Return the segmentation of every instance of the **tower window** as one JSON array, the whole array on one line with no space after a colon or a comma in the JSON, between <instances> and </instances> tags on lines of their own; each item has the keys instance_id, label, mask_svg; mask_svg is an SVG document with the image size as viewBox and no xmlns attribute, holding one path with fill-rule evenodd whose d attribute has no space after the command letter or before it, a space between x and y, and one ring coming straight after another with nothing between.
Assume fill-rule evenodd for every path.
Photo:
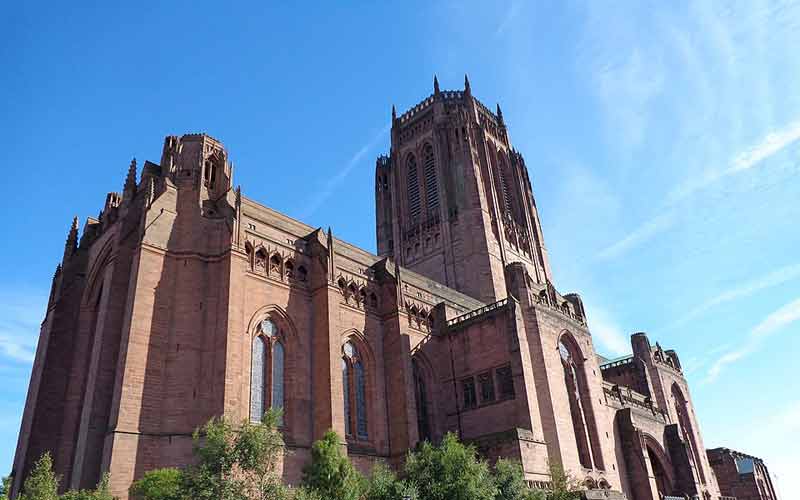
<instances>
[{"instance_id":1,"label":"tower window","mask_svg":"<svg viewBox=\"0 0 800 500\"><path fill-rule=\"evenodd\" d=\"M417 167L416 161L413 154L407 158L407 185L408 197L409 215L412 222L418 221L421 209L421 205Z\"/></svg>"},{"instance_id":2,"label":"tower window","mask_svg":"<svg viewBox=\"0 0 800 500\"><path fill-rule=\"evenodd\" d=\"M427 209L429 214L435 214L439 208L439 201L437 181L436 175L435 160L433 148L430 144L426 144L423 150L424 172L424 177L427 200Z\"/></svg>"}]
</instances>

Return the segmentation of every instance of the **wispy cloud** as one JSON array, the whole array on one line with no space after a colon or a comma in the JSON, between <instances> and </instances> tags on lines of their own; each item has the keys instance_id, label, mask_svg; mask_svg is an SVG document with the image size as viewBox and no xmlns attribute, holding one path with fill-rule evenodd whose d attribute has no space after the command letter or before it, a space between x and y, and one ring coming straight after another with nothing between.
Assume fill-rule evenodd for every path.
<instances>
[{"instance_id":1,"label":"wispy cloud","mask_svg":"<svg viewBox=\"0 0 800 500\"><path fill-rule=\"evenodd\" d=\"M504 34L519 13L522 5L520 1L516 0L511 0L508 5L508 8L504 17L502 21L498 26L495 32L495 36L500 36Z\"/></svg>"},{"instance_id":2,"label":"wispy cloud","mask_svg":"<svg viewBox=\"0 0 800 500\"><path fill-rule=\"evenodd\" d=\"M725 168L712 170L696 176L689 177L670 194L670 201L676 202L700 190L718 182L729 176L758 167L766 160L778 154L800 140L800 120L788 124L783 127L769 132L754 144L735 154Z\"/></svg>"},{"instance_id":3,"label":"wispy cloud","mask_svg":"<svg viewBox=\"0 0 800 500\"><path fill-rule=\"evenodd\" d=\"M684 315L680 317L667 326L665 330L676 328L686 324L691 320L716 307L739 299L748 297L758 292L781 285L790 281L800 278L800 263L795 265L785 266L768 273L759 276L747 282L728 289L705 301L690 310Z\"/></svg>"},{"instance_id":4,"label":"wispy cloud","mask_svg":"<svg viewBox=\"0 0 800 500\"><path fill-rule=\"evenodd\" d=\"M28 364L33 361L40 324L45 312L46 302L46 297L38 294L15 290L17 291L0 291L0 359L5 358L17 362Z\"/></svg>"},{"instance_id":5,"label":"wispy cloud","mask_svg":"<svg viewBox=\"0 0 800 500\"><path fill-rule=\"evenodd\" d=\"M356 167L366 154L370 152L387 133L392 125L390 123L385 126L352 156L348 162L332 177L327 181L322 189L316 193L312 201L306 206L300 217L304 219L307 218L317 211L327 200L355 167Z\"/></svg>"},{"instance_id":6,"label":"wispy cloud","mask_svg":"<svg viewBox=\"0 0 800 500\"><path fill-rule=\"evenodd\" d=\"M604 260L613 259L622 255L631 249L640 245L648 240L672 227L675 222L675 214L672 210L658 215L649 220L627 235L618 241L606 247L597 254L597 258Z\"/></svg>"},{"instance_id":7,"label":"wispy cloud","mask_svg":"<svg viewBox=\"0 0 800 500\"><path fill-rule=\"evenodd\" d=\"M590 303L583 303L587 311L587 316L591 333L599 341L600 345L607 353L615 355L622 355L630 352L631 348L628 339L616 322L612 319L610 314L603 308Z\"/></svg>"},{"instance_id":8,"label":"wispy cloud","mask_svg":"<svg viewBox=\"0 0 800 500\"><path fill-rule=\"evenodd\" d=\"M795 322L800 320L800 297L773 312L747 333L746 340L735 349L725 352L713 363L708 372L705 382L713 382L721 373L725 367L742 359L754 352L768 336Z\"/></svg>"}]
</instances>

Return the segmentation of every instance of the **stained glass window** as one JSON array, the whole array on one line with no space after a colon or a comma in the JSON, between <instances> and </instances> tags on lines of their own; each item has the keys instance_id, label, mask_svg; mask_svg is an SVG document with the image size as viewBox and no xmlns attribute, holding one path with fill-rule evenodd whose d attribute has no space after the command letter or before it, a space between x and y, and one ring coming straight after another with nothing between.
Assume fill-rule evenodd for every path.
<instances>
[{"instance_id":1,"label":"stained glass window","mask_svg":"<svg viewBox=\"0 0 800 500\"><path fill-rule=\"evenodd\" d=\"M264 416L265 384L266 345L263 337L258 336L253 339L252 348L251 373L251 396L250 415L251 421L260 422Z\"/></svg>"},{"instance_id":2,"label":"stained glass window","mask_svg":"<svg viewBox=\"0 0 800 500\"><path fill-rule=\"evenodd\" d=\"M342 369L343 391L344 417L345 423L345 431L346 435L352 435L350 423L351 417L350 408L349 377L349 366L346 360L342 359Z\"/></svg>"},{"instance_id":3,"label":"stained glass window","mask_svg":"<svg viewBox=\"0 0 800 500\"><path fill-rule=\"evenodd\" d=\"M365 379L363 367L360 361L358 361L354 364L356 397L356 417L357 433L359 438L368 438L366 399Z\"/></svg>"},{"instance_id":4,"label":"stained glass window","mask_svg":"<svg viewBox=\"0 0 800 500\"><path fill-rule=\"evenodd\" d=\"M275 342L273 346L272 357L272 388L271 407L277 409L283 409L284 405L284 348L280 342ZM283 422L282 415L279 422Z\"/></svg>"}]
</instances>

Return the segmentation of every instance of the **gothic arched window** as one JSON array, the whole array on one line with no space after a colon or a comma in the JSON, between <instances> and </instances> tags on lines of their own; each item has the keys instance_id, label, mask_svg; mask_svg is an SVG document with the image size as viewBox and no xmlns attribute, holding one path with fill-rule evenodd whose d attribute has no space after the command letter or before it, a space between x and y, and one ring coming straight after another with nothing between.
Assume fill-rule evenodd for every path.
<instances>
[{"instance_id":1,"label":"gothic arched window","mask_svg":"<svg viewBox=\"0 0 800 500\"><path fill-rule=\"evenodd\" d=\"M417 164L413 153L407 157L407 190L409 211L409 215L412 222L416 222L419 218L420 215L421 205L417 167Z\"/></svg>"},{"instance_id":2,"label":"gothic arched window","mask_svg":"<svg viewBox=\"0 0 800 500\"><path fill-rule=\"evenodd\" d=\"M439 206L439 199L436 173L434 152L433 148L430 144L426 144L423 150L424 179L427 203L427 210L429 215L437 214Z\"/></svg>"},{"instance_id":3,"label":"gothic arched window","mask_svg":"<svg viewBox=\"0 0 800 500\"><path fill-rule=\"evenodd\" d=\"M412 359L412 364L415 387L415 396L417 415L418 432L420 441L430 440L430 431L428 414L427 395L425 382L423 374L416 359Z\"/></svg>"},{"instance_id":4,"label":"gothic arched window","mask_svg":"<svg viewBox=\"0 0 800 500\"><path fill-rule=\"evenodd\" d=\"M501 208L505 214L511 215L513 214L512 201L507 178L506 163L502 157L503 153L498 151L498 160L497 168L499 183L499 189Z\"/></svg>"},{"instance_id":5,"label":"gothic arched window","mask_svg":"<svg viewBox=\"0 0 800 500\"><path fill-rule=\"evenodd\" d=\"M591 406L592 402L587 386L583 364L583 358L574 342L565 335L559 340L558 349L564 373L565 382L569 400L570 410L580 463L585 468L592 468L592 458L597 468L603 469L603 463L599 439L596 429Z\"/></svg>"},{"instance_id":6,"label":"gothic arched window","mask_svg":"<svg viewBox=\"0 0 800 500\"><path fill-rule=\"evenodd\" d=\"M364 441L369 438L368 428L367 409L366 376L363 361L355 345L351 342L347 342L343 347L342 369L343 381L343 390L345 422L345 432L348 437L355 437ZM355 429L355 436L352 435Z\"/></svg>"},{"instance_id":7,"label":"gothic arched window","mask_svg":"<svg viewBox=\"0 0 800 500\"><path fill-rule=\"evenodd\" d=\"M284 406L285 391L284 387L285 349L280 339L279 330L275 323L268 319L259 323L257 335L253 338L251 353L251 384L250 415L251 421L258 422L262 420L268 404L271 408L283 410Z\"/></svg>"},{"instance_id":8,"label":"gothic arched window","mask_svg":"<svg viewBox=\"0 0 800 500\"><path fill-rule=\"evenodd\" d=\"M677 416L678 424L684 441L690 449L690 458L694 461L702 482L705 484L705 478L699 455L697 446L689 413L688 402L677 384L674 383L671 390Z\"/></svg>"}]
</instances>

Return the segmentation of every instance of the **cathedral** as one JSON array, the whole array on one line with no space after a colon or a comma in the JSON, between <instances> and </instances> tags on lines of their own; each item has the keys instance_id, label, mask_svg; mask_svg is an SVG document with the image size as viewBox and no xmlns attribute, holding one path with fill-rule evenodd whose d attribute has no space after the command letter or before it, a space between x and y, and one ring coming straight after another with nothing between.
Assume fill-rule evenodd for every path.
<instances>
[{"instance_id":1,"label":"cathedral","mask_svg":"<svg viewBox=\"0 0 800 500\"><path fill-rule=\"evenodd\" d=\"M556 289L526 160L512 145L501 109L490 110L473 96L468 79L461 90L441 90L435 79L433 93L401 115L392 110L390 151L376 160L375 185L377 255L340 240L332 230L311 227L247 197L233 182L233 169L222 143L205 133L166 137L160 162L131 163L122 193L110 192L98 217L73 221L53 283L40 333L14 464L15 493L40 454L50 450L63 488L88 488L109 472L112 494L127 500L130 484L152 468L184 466L192 460L192 431L220 414L233 421L259 420L269 407L282 409L281 429L286 446L280 469L287 484L298 484L313 442L333 428L351 460L364 473L377 461L400 467L408 451L424 440L435 442L452 431L491 461L504 456L521 462L531 487L548 487L551 464L560 465L581 483L587 498L658 500L671 496L710 499L723 498L705 450L699 422L678 354L655 343L644 332L631 335L631 355L609 360L597 352L580 295Z\"/></svg>"}]
</instances>

